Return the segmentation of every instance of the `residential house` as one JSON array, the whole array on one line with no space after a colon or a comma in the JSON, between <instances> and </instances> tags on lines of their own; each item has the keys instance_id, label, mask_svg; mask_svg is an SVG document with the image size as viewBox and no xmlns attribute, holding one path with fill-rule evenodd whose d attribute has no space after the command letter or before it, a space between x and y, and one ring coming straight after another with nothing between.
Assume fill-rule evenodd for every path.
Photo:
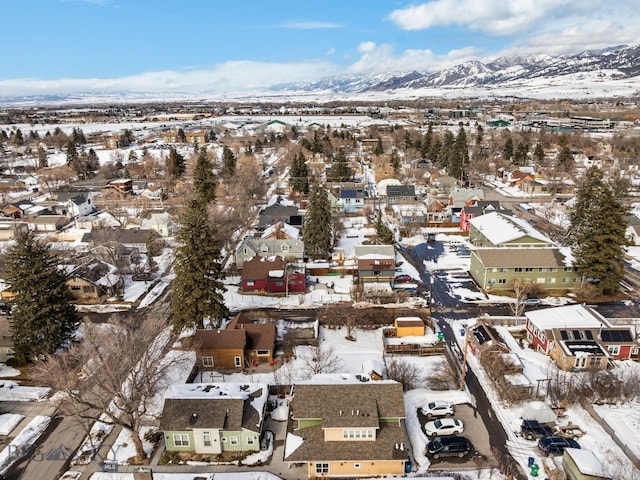
<instances>
[{"instance_id":1,"label":"residential house","mask_svg":"<svg viewBox=\"0 0 640 480\"><path fill-rule=\"evenodd\" d=\"M451 222L451 216L444 203L439 200L435 197L431 195L429 195L425 202L426 203L427 217L427 224L440 224L447 223Z\"/></svg>"},{"instance_id":2,"label":"residential house","mask_svg":"<svg viewBox=\"0 0 640 480\"><path fill-rule=\"evenodd\" d=\"M567 479L568 480L610 480L612 477L606 473L605 467L591 450L580 448L567 448L563 450L562 463L562 467Z\"/></svg>"},{"instance_id":3,"label":"residential house","mask_svg":"<svg viewBox=\"0 0 640 480\"><path fill-rule=\"evenodd\" d=\"M478 320L478 322L469 328L466 334L468 335L467 344L469 349L479 360L483 361L487 356L506 353L510 352L509 348L507 347L493 327L482 320Z\"/></svg>"},{"instance_id":4,"label":"residential house","mask_svg":"<svg viewBox=\"0 0 640 480\"><path fill-rule=\"evenodd\" d=\"M306 287L305 280L305 274L300 272L298 269L292 270L286 260L282 256L270 257L265 257L257 256L245 261L242 266L241 283L243 293L279 294L298 293L304 292Z\"/></svg>"},{"instance_id":5,"label":"residential house","mask_svg":"<svg viewBox=\"0 0 640 480\"><path fill-rule=\"evenodd\" d=\"M357 212L363 208L365 204L365 195L363 189L349 189L343 188L339 192L342 209L345 213L353 213Z\"/></svg>"},{"instance_id":6,"label":"residential house","mask_svg":"<svg viewBox=\"0 0 640 480\"><path fill-rule=\"evenodd\" d=\"M478 286L485 291L512 289L515 281L521 281L527 284L535 284L538 288L554 290L562 289L569 290L580 288L582 284L582 274L571 265L571 258L568 251L555 247L545 248L476 248L471 250L470 266L469 273Z\"/></svg>"},{"instance_id":7,"label":"residential house","mask_svg":"<svg viewBox=\"0 0 640 480\"><path fill-rule=\"evenodd\" d=\"M205 455L217 455L227 452L250 453L259 451L264 430L265 416L268 394L268 385L260 383L243 383L226 382L222 383L208 383L171 385L166 394L159 428L164 434L166 451L191 453Z\"/></svg>"},{"instance_id":8,"label":"residential house","mask_svg":"<svg viewBox=\"0 0 640 480\"><path fill-rule=\"evenodd\" d=\"M391 205L391 208L394 219L396 219L400 225L423 225L428 221L429 215L427 208L423 203L415 203L411 204L395 204Z\"/></svg>"},{"instance_id":9,"label":"residential house","mask_svg":"<svg viewBox=\"0 0 640 480\"><path fill-rule=\"evenodd\" d=\"M7 361L15 356L13 338L13 333L11 323L5 314L0 315L0 363L7 363Z\"/></svg>"},{"instance_id":10,"label":"residential house","mask_svg":"<svg viewBox=\"0 0 640 480\"><path fill-rule=\"evenodd\" d=\"M405 472L405 463L408 458L406 440L403 424L405 416L402 385L394 381L372 381L366 376L340 375L340 382L333 381L323 382L323 376L315 377L308 381L296 384L291 408L291 423L285 446L285 462L306 465L308 478L333 477L354 477L399 476Z\"/></svg>"},{"instance_id":11,"label":"residential house","mask_svg":"<svg viewBox=\"0 0 640 480\"><path fill-rule=\"evenodd\" d=\"M67 281L67 285L74 299L85 301L97 300L105 296L112 296L119 290L123 288L124 282L122 276L118 274L117 268L102 261L95 259L83 265L73 268L70 273Z\"/></svg>"},{"instance_id":12,"label":"residential house","mask_svg":"<svg viewBox=\"0 0 640 480\"><path fill-rule=\"evenodd\" d=\"M275 328L274 324L256 323L252 322L242 313L238 313L225 329L198 329L195 334L194 339L196 354L196 363L201 370L242 370L247 366L254 366L261 363L270 363L274 360L275 337Z\"/></svg>"},{"instance_id":13,"label":"residential house","mask_svg":"<svg viewBox=\"0 0 640 480\"><path fill-rule=\"evenodd\" d=\"M386 189L387 203L388 205L392 205L414 203L417 201L416 193L414 185L388 185Z\"/></svg>"},{"instance_id":14,"label":"residential house","mask_svg":"<svg viewBox=\"0 0 640 480\"><path fill-rule=\"evenodd\" d=\"M163 139L164 143L177 143L181 142L181 135L177 132L179 131L167 131L163 133Z\"/></svg>"},{"instance_id":15,"label":"residential house","mask_svg":"<svg viewBox=\"0 0 640 480\"><path fill-rule=\"evenodd\" d=\"M460 220L460 213L463 208L477 204L477 202L482 201L484 197L484 191L480 188L460 188L456 187L451 190L448 199L448 209L451 215L451 221L457 224Z\"/></svg>"},{"instance_id":16,"label":"residential house","mask_svg":"<svg viewBox=\"0 0 640 480\"><path fill-rule=\"evenodd\" d=\"M109 182L106 188L110 189L122 195L129 195L133 194L133 180L129 178L123 178L119 179L116 179Z\"/></svg>"},{"instance_id":17,"label":"residential house","mask_svg":"<svg viewBox=\"0 0 640 480\"><path fill-rule=\"evenodd\" d=\"M10 203L4 206L0 211L4 217L9 217L15 219L20 219L33 217L29 212L36 206L33 202L26 200L18 202Z\"/></svg>"},{"instance_id":18,"label":"residential house","mask_svg":"<svg viewBox=\"0 0 640 480\"><path fill-rule=\"evenodd\" d=\"M300 230L283 222L278 222L265 230L260 238L246 238L235 252L235 263L238 268L243 268L245 261L255 257L267 257L281 256L289 263L299 264L304 258L304 243L300 238Z\"/></svg>"},{"instance_id":19,"label":"residential house","mask_svg":"<svg viewBox=\"0 0 640 480\"><path fill-rule=\"evenodd\" d=\"M147 229L122 229L111 227L95 228L90 232L84 234L82 238L82 242L87 244L92 248L100 244L115 242L119 243L125 247L137 249L139 253L146 254L149 241L157 240L161 237L155 230Z\"/></svg>"},{"instance_id":20,"label":"residential house","mask_svg":"<svg viewBox=\"0 0 640 480\"><path fill-rule=\"evenodd\" d=\"M55 208L56 213L60 215L65 215L71 218L76 218L90 215L96 211L90 192L86 191L59 191L56 195L56 202L57 204Z\"/></svg>"},{"instance_id":21,"label":"residential house","mask_svg":"<svg viewBox=\"0 0 640 480\"><path fill-rule=\"evenodd\" d=\"M626 236L629 241L630 245L635 246L640 245L640 224L633 224L635 225L630 225L626 228L625 233Z\"/></svg>"},{"instance_id":22,"label":"residential house","mask_svg":"<svg viewBox=\"0 0 640 480\"><path fill-rule=\"evenodd\" d=\"M150 218L145 218L142 220L141 227L144 230L152 230L156 232L162 237L166 237L174 235L176 231L176 227L171 216L168 212L163 212L159 213L152 213Z\"/></svg>"},{"instance_id":23,"label":"residential house","mask_svg":"<svg viewBox=\"0 0 640 480\"><path fill-rule=\"evenodd\" d=\"M575 193L576 185L572 178L567 175L558 175L546 178L540 177L528 177L522 180L520 187L523 192L524 193L531 196L549 196L570 196Z\"/></svg>"},{"instance_id":24,"label":"residential house","mask_svg":"<svg viewBox=\"0 0 640 480\"><path fill-rule=\"evenodd\" d=\"M637 359L639 347L632 328L628 326L613 326L601 315L592 308L577 304L525 312L527 319L525 325L527 339L536 351L551 356L562 370L605 369L611 360Z\"/></svg>"},{"instance_id":25,"label":"residential house","mask_svg":"<svg viewBox=\"0 0 640 480\"><path fill-rule=\"evenodd\" d=\"M357 260L358 270L358 279L360 283L366 283L391 282L395 277L395 250L393 245L359 245L355 247L355 255Z\"/></svg>"},{"instance_id":26,"label":"residential house","mask_svg":"<svg viewBox=\"0 0 640 480\"><path fill-rule=\"evenodd\" d=\"M440 198L447 198L451 193L457 186L459 182L454 177L446 176L438 176L432 180L431 185L434 190L435 195Z\"/></svg>"},{"instance_id":27,"label":"residential house","mask_svg":"<svg viewBox=\"0 0 640 480\"><path fill-rule=\"evenodd\" d=\"M292 202L286 200L278 196L270 203L259 212L258 224L255 229L260 232L280 221L297 228L302 228L303 224L303 216L298 207Z\"/></svg>"},{"instance_id":28,"label":"residential house","mask_svg":"<svg viewBox=\"0 0 640 480\"><path fill-rule=\"evenodd\" d=\"M508 248L538 248L554 246L554 242L549 238L537 230L529 223L523 219L505 214L501 212L494 211L490 213L473 218L469 220L469 240L471 244L477 247Z\"/></svg>"},{"instance_id":29,"label":"residential house","mask_svg":"<svg viewBox=\"0 0 640 480\"><path fill-rule=\"evenodd\" d=\"M207 135L207 131L189 131L185 133L186 141L190 144L203 145L206 143Z\"/></svg>"},{"instance_id":30,"label":"residential house","mask_svg":"<svg viewBox=\"0 0 640 480\"><path fill-rule=\"evenodd\" d=\"M469 221L473 218L493 212L497 211L506 215L511 215L511 211L506 209L502 209L499 201L483 201L479 201L472 205L465 205L460 212L460 229L465 232L468 232L470 226Z\"/></svg>"}]
</instances>

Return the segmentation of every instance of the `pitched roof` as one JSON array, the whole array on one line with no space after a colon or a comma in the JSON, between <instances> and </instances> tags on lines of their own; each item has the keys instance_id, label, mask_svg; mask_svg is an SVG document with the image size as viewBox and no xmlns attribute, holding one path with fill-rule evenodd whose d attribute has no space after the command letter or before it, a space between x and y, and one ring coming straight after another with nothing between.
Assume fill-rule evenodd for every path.
<instances>
[{"instance_id":1,"label":"pitched roof","mask_svg":"<svg viewBox=\"0 0 640 480\"><path fill-rule=\"evenodd\" d=\"M599 328L603 326L608 326L606 319L592 309L579 304L570 305L529 311L525 311L525 316L540 329L547 330L555 328Z\"/></svg>"},{"instance_id":2,"label":"pitched roof","mask_svg":"<svg viewBox=\"0 0 640 480\"><path fill-rule=\"evenodd\" d=\"M247 341L246 338L246 330L242 329L219 329L215 330L207 329L197 329L194 338L194 342L198 347L199 349L208 350L231 349L244 349Z\"/></svg>"},{"instance_id":3,"label":"pitched roof","mask_svg":"<svg viewBox=\"0 0 640 480\"><path fill-rule=\"evenodd\" d=\"M398 196L407 197L411 197L415 196L415 186L411 185L387 185L386 189L386 193L387 197L400 197Z\"/></svg>"},{"instance_id":4,"label":"pitched roof","mask_svg":"<svg viewBox=\"0 0 640 480\"><path fill-rule=\"evenodd\" d=\"M265 279L269 276L269 272L276 270L283 271L286 267L286 263L283 257L278 256L276 257L267 258L261 257L256 257L244 262L242 272L242 279Z\"/></svg>"},{"instance_id":5,"label":"pitched roof","mask_svg":"<svg viewBox=\"0 0 640 480\"><path fill-rule=\"evenodd\" d=\"M476 217L470 220L470 224L483 234L493 245L501 245L527 236L544 243L553 244L552 240L537 230L529 223L525 220L498 212L492 212L487 214Z\"/></svg>"},{"instance_id":6,"label":"pitched roof","mask_svg":"<svg viewBox=\"0 0 640 480\"><path fill-rule=\"evenodd\" d=\"M570 266L571 262L564 254L561 249L552 247L548 248L530 248L526 249L514 248L478 248L472 251L472 255L477 256L485 267L493 267L512 268L516 267L551 268Z\"/></svg>"}]
</instances>

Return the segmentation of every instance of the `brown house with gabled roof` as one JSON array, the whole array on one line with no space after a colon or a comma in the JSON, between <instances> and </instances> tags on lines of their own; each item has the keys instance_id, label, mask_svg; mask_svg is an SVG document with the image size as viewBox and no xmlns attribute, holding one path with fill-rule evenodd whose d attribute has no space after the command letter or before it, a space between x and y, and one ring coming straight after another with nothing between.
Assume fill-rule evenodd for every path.
<instances>
[{"instance_id":1,"label":"brown house with gabled roof","mask_svg":"<svg viewBox=\"0 0 640 480\"><path fill-rule=\"evenodd\" d=\"M275 330L275 325L251 323L243 313L238 313L225 329L197 329L194 339L197 365L204 370L241 370L248 366L256 366L260 363L272 362L276 335Z\"/></svg>"},{"instance_id":2,"label":"brown house with gabled roof","mask_svg":"<svg viewBox=\"0 0 640 480\"><path fill-rule=\"evenodd\" d=\"M345 380L345 383L316 384L313 380L294 385L294 396L291 408L290 434L287 438L293 445L285 445L285 462L308 465L308 478L325 477L343 477L393 475L400 475L404 473L407 450L403 421L405 414L402 384L393 381Z\"/></svg>"}]
</instances>

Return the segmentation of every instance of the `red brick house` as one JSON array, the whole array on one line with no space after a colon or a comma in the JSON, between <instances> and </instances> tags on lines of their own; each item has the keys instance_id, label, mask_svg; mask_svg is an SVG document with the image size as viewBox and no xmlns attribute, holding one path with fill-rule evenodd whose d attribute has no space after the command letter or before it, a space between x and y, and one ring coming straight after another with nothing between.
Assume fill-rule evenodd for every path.
<instances>
[{"instance_id":1,"label":"red brick house","mask_svg":"<svg viewBox=\"0 0 640 480\"><path fill-rule=\"evenodd\" d=\"M305 293L305 274L297 271L291 271L290 265L280 256L266 258L257 256L244 262L242 272L242 293L278 294L301 293Z\"/></svg>"}]
</instances>

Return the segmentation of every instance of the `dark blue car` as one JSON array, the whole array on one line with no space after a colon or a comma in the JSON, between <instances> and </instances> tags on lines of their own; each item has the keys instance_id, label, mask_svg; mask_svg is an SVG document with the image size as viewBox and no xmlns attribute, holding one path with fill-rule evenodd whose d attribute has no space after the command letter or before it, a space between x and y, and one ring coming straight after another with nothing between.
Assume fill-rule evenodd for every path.
<instances>
[{"instance_id":1,"label":"dark blue car","mask_svg":"<svg viewBox=\"0 0 640 480\"><path fill-rule=\"evenodd\" d=\"M538 447L544 456L555 456L562 455L565 448L581 448L577 441L567 438L555 436L548 436L540 439L538 442Z\"/></svg>"}]
</instances>

